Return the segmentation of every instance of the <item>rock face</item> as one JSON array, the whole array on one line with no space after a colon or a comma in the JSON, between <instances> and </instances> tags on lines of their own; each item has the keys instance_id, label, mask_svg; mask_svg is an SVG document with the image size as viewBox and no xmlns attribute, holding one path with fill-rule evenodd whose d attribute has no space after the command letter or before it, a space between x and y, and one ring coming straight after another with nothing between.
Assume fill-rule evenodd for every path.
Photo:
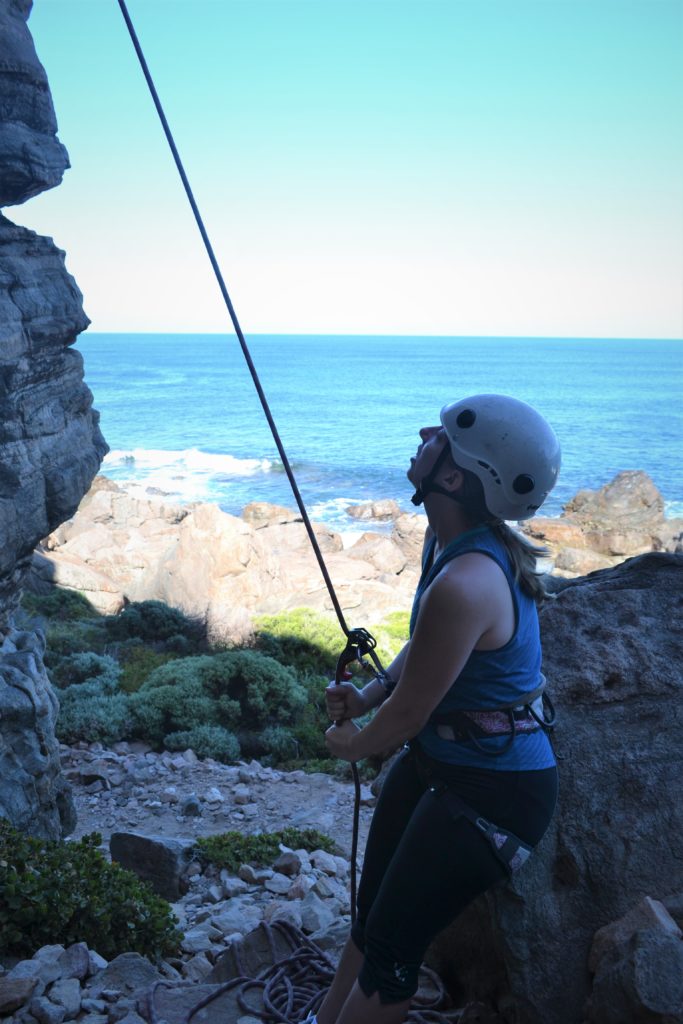
<instances>
[{"instance_id":1,"label":"rock face","mask_svg":"<svg viewBox=\"0 0 683 1024\"><path fill-rule=\"evenodd\" d=\"M93 605L103 612L117 611L125 601L161 600L204 622L213 640L241 640L250 633L252 615L267 614L300 605L330 612L333 608L302 522L284 510L259 504L247 507L245 519L229 515L213 505L167 506L158 497L136 498L108 479L99 476L74 517L48 536L34 558L31 586L38 591L55 583L85 592ZM417 576L414 568L408 568L408 560L424 531L423 517L401 516L401 535L364 534L355 545L343 552L341 538L323 525L313 524L316 535L345 613L377 621L385 612L409 608Z\"/></svg>"},{"instance_id":2,"label":"rock face","mask_svg":"<svg viewBox=\"0 0 683 1024\"><path fill-rule=\"evenodd\" d=\"M37 57L26 23L32 4L31 0L1 0L0 10L0 207L22 203L31 197L60 183L65 169L69 167L68 154L56 136L57 124L45 72Z\"/></svg>"},{"instance_id":3,"label":"rock face","mask_svg":"<svg viewBox=\"0 0 683 1024\"><path fill-rule=\"evenodd\" d=\"M683 891L680 849L683 842L683 751L679 740L683 721L683 554L651 553L568 583L542 613L544 667L559 714L555 743L560 773L560 799L555 819L536 854L512 882L482 900L441 938L438 949L453 963L470 960L472 928L484 944L467 984L485 994L491 975L506 972L521 1024L578 1024L589 992L589 954L594 933L628 911L641 897L650 896L665 902ZM646 959L657 980L657 959L647 959L664 941L658 939L648 946L619 951L620 970L643 979ZM654 1020L660 1017L635 1016L621 1019ZM640 987L652 987L647 977Z\"/></svg>"},{"instance_id":4,"label":"rock face","mask_svg":"<svg viewBox=\"0 0 683 1024\"><path fill-rule=\"evenodd\" d=\"M53 731L54 711L35 638L30 642L22 635L22 664L18 667L11 619L37 542L74 512L97 470L106 449L92 405L92 396L83 381L82 358L70 347L88 323L77 286L64 267L64 255L51 241L0 217L0 639L6 638L0 654L0 756L9 773L0 775L0 812L21 827L29 827L42 835L59 835L70 815L56 812L62 793ZM56 135L56 122L44 70L37 59L26 23L31 4L26 0L0 0L0 206L19 204L60 182L69 159Z\"/></svg>"},{"instance_id":5,"label":"rock face","mask_svg":"<svg viewBox=\"0 0 683 1024\"><path fill-rule=\"evenodd\" d=\"M76 822L75 811L69 787L60 771L59 747L54 732L58 703L42 663L44 644L36 633L11 630L0 647L0 708L2 713L0 737L0 816L9 820L18 828L44 838L53 838L72 832Z\"/></svg>"},{"instance_id":6,"label":"rock face","mask_svg":"<svg viewBox=\"0 0 683 1024\"><path fill-rule=\"evenodd\" d=\"M618 474L613 480L597 491L582 490L566 505L560 519L537 517L524 524L524 532L531 538L548 546L553 556L556 569L565 575L574 576L613 566L626 558L650 551L683 551L683 519L665 519L663 498L646 472L628 471Z\"/></svg>"}]
</instances>

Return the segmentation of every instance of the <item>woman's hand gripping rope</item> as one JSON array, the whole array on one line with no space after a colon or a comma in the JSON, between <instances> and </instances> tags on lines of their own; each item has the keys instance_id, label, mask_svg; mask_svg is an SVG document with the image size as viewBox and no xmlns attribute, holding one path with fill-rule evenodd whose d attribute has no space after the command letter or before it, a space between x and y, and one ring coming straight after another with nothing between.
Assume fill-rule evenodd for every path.
<instances>
[{"instance_id":1,"label":"woman's hand gripping rope","mask_svg":"<svg viewBox=\"0 0 683 1024\"><path fill-rule=\"evenodd\" d=\"M343 681L338 683L331 681L325 692L327 711L333 725L325 732L325 742L332 756L347 761L354 761L349 753L350 745L353 737L359 730L352 720L363 715L368 709L362 693L351 682ZM346 671L344 676L351 676Z\"/></svg>"}]
</instances>

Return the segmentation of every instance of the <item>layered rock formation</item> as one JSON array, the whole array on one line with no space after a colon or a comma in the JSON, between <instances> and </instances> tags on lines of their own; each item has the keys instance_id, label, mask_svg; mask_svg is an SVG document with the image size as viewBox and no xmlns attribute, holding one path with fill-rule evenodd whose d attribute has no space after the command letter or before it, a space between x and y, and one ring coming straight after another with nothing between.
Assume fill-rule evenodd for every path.
<instances>
[{"instance_id":1,"label":"layered rock formation","mask_svg":"<svg viewBox=\"0 0 683 1024\"><path fill-rule=\"evenodd\" d=\"M58 770L57 749L53 733L54 701L42 667L39 641L30 642L12 630L11 619L37 542L73 514L96 472L106 449L92 405L92 396L83 381L82 358L70 347L88 323L77 286L64 267L64 255L51 241L0 217L0 608L0 637L6 640L0 652L0 762L3 766L0 813L44 836L59 833L59 810L65 811L64 828L72 824ZM45 73L37 58L26 22L31 5L29 0L0 0L0 206L16 205L59 183L68 164L67 152L56 137L56 121ZM32 649L30 664L16 667L17 643Z\"/></svg>"},{"instance_id":2,"label":"layered rock formation","mask_svg":"<svg viewBox=\"0 0 683 1024\"><path fill-rule=\"evenodd\" d=\"M471 967L458 979L469 993L488 993L495 978L501 993L510 990L522 1024L578 1024L590 989L589 953L594 932L627 912L642 897L649 896L665 902L683 893L683 801L680 796L683 762L680 734L683 723L683 554L650 553L630 560L615 568L570 581L542 612L544 667L560 717L554 741L560 772L560 798L557 814L536 855L510 884L492 892L446 933L440 945L441 962ZM619 948L622 977L647 970L657 980L659 940L638 950ZM618 1019L656 1020L661 1017L632 1016ZM594 1007L605 1005L602 996L595 996ZM606 1019L596 1010L590 1021Z\"/></svg>"}]
</instances>

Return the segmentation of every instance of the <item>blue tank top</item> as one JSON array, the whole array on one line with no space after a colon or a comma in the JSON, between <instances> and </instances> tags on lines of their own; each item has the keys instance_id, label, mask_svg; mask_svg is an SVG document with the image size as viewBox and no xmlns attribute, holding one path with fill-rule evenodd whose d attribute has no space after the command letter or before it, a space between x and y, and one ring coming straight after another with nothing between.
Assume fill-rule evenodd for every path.
<instances>
[{"instance_id":1,"label":"blue tank top","mask_svg":"<svg viewBox=\"0 0 683 1024\"><path fill-rule=\"evenodd\" d=\"M436 537L429 543L424 556L422 573L414 599L410 624L410 636L414 630L422 596L444 566L455 558L470 552L479 552L493 559L505 574L513 600L515 623L513 635L505 645L493 650L473 650L459 676L434 710L433 715L455 710L484 710L511 703L524 704L524 696L537 688L541 680L541 649L538 616L534 600L523 592L516 580L507 549L488 526L480 526L461 535L446 547L432 566ZM480 750L470 741L449 741L437 735L435 723L431 719L415 739L431 758L450 764L506 771L523 771L549 768L556 764L550 741L542 729L517 735L509 751L495 757ZM510 736L494 736L476 740L481 747L493 750L504 748Z\"/></svg>"}]
</instances>

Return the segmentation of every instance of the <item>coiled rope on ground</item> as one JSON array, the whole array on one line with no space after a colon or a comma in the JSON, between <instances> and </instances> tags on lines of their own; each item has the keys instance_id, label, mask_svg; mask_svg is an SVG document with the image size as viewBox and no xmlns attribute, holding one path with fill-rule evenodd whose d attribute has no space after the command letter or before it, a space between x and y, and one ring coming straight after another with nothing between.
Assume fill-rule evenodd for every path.
<instances>
[{"instance_id":1,"label":"coiled rope on ground","mask_svg":"<svg viewBox=\"0 0 683 1024\"><path fill-rule=\"evenodd\" d=\"M245 1015L249 1015L265 1024L300 1024L311 1012L316 1013L335 974L335 963L315 942L288 922L278 921L269 925L264 923L260 926L271 952L272 964L260 970L255 977L250 976L237 946L231 951L239 974L201 997L179 1017L174 1015L172 1024L191 1024L200 1011L231 993L238 1009ZM420 976L421 984L406 1020L407 1024L454 1024L462 1018L463 1010L454 1008L438 975L423 965ZM174 992L196 988L196 983L159 981L148 995L148 1018L151 1024L165 1024L167 1018L159 1011L158 996L162 990ZM282 956L283 941L290 952Z\"/></svg>"}]
</instances>

